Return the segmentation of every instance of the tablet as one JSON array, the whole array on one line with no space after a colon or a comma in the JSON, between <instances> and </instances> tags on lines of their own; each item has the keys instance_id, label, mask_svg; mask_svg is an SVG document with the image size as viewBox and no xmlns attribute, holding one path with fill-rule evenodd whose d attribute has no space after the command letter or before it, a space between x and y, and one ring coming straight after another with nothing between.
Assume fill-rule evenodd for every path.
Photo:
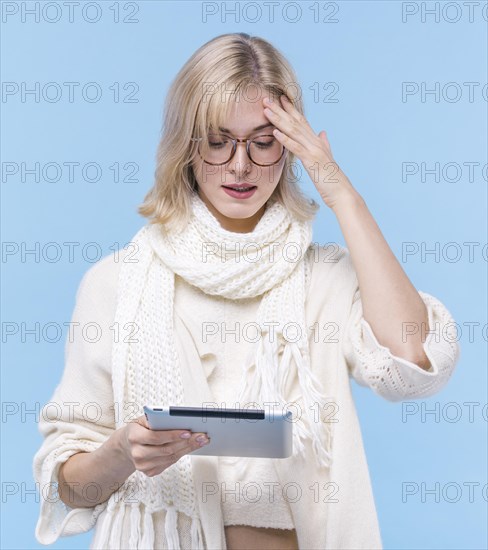
<instances>
[{"instance_id":1,"label":"tablet","mask_svg":"<svg viewBox=\"0 0 488 550\"><path fill-rule=\"evenodd\" d=\"M251 409L166 406L156 407L145 405L144 410L146 418L151 429L158 430L187 429L193 432L199 432L206 433L211 440L208 444L187 454L196 455L246 457L279 458L286 458L292 455L293 447L293 420L291 411L266 411L262 409Z\"/></svg>"}]
</instances>

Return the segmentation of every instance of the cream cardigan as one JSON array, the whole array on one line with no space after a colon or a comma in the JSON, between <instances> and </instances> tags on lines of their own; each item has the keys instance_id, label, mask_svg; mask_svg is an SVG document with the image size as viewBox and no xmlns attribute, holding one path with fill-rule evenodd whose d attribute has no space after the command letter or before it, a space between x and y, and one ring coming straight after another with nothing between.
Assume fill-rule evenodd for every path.
<instances>
[{"instance_id":1,"label":"cream cardigan","mask_svg":"<svg viewBox=\"0 0 488 550\"><path fill-rule=\"evenodd\" d=\"M311 281L305 304L305 310L310 342L311 367L326 388L334 388L338 406L321 413L334 422L332 446L333 463L330 469L317 469L314 462L300 457L270 460L264 476L273 468L273 478L288 489L285 493L301 549L382 549L382 543L360 427L350 387L350 377L388 401L422 398L435 394L446 385L459 359L459 346L453 333L453 319L444 305L432 295L418 291L427 306L430 329L435 329L425 340L424 349L433 367L428 371L395 355L378 343L370 326L363 318L357 278L348 250L342 246L333 258L324 247L314 243L307 252L313 256ZM116 414L128 414L114 407L111 378L111 349L114 338L127 336L121 328L113 325L116 286L120 265L126 253L122 249L119 256L111 255L104 257L86 272L79 286L72 318L72 333L66 341L64 373L51 399L42 409L39 419L39 429L44 441L34 457L33 472L41 491L41 507L35 534L40 544L51 544L61 537L96 529L90 548L97 548L97 536L104 517L107 502L88 508L70 508L57 498L54 489L60 464L77 452L96 450L114 431ZM227 326L250 319L259 299L244 300L238 309L228 299L207 296L175 277L175 337L179 358L190 367L192 379L182 379L188 394L201 401L213 401L223 398L219 376L212 378L212 370L225 368L221 357L233 358L220 338L203 340L200 312L205 312L205 320ZM194 457L205 465L205 478L194 480L201 487L212 478L212 495L198 495L206 548L225 549L224 516L241 513L244 524L251 513L236 507L222 493L214 475L217 470L228 479L232 471L218 467L219 457ZM152 515L155 533L155 548L168 548L164 532L164 510ZM182 548L190 549L190 518L183 517L178 524ZM122 548L129 548L129 517L121 519ZM273 515L273 504L263 489L261 504L265 503L271 521L280 520ZM299 404L296 378L290 377L287 392ZM241 334L242 354L250 343ZM313 450L309 444L305 454L310 457ZM208 310L210 300L215 306Z\"/></svg>"},{"instance_id":2,"label":"cream cardigan","mask_svg":"<svg viewBox=\"0 0 488 550\"><path fill-rule=\"evenodd\" d=\"M237 301L206 294L198 288L186 283L181 277L176 276L175 287L175 311L186 327L189 334L201 336L194 340L215 405L223 407L239 407L237 397L242 365L247 363L247 356L254 352L254 342L256 338L255 321L261 296ZM219 479L218 486L222 496L222 509L224 525L241 524L270 528L293 529L294 525L289 503L285 497L287 488L281 486L271 460L256 458L243 460L239 457L219 457ZM244 479L236 475L235 465L246 462ZM201 304L197 309L194 304Z\"/></svg>"}]
</instances>

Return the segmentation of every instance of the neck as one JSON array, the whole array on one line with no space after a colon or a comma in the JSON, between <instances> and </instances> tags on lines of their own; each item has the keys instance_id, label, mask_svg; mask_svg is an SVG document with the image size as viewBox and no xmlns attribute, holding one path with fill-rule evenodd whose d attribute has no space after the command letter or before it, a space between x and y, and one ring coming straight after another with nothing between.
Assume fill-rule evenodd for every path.
<instances>
[{"instance_id":1,"label":"neck","mask_svg":"<svg viewBox=\"0 0 488 550\"><path fill-rule=\"evenodd\" d=\"M204 199L199 195L209 210L215 217L218 221L223 229L235 233L248 233L252 232L265 212L267 203L266 203L252 216L248 218L232 218L225 216L219 211L208 201Z\"/></svg>"}]
</instances>

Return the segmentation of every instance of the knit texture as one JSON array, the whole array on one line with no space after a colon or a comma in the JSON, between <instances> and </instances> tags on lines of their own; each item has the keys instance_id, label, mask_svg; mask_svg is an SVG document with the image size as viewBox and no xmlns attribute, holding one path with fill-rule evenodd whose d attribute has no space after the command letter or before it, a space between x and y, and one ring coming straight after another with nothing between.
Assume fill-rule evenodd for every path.
<instances>
[{"instance_id":1,"label":"knit texture","mask_svg":"<svg viewBox=\"0 0 488 550\"><path fill-rule=\"evenodd\" d=\"M382 398L393 401L426 397L442 390L452 375L459 356L458 339L446 337L454 320L445 306L428 293L418 291L428 310L429 327L436 332L424 342L424 349L433 366L427 370L392 354L378 343L363 314L354 266L347 250L341 247L332 262L329 248L316 245L310 248L312 271L305 307L308 326L324 327L324 331L310 334L311 366L321 381L324 394L332 391L337 397L337 409L328 407L324 412L327 420L334 422L333 459L330 468L318 468L311 443L307 442L305 455L272 461L281 485L302 488L301 498L289 500L300 548L332 550L358 548L381 549L381 538L364 448L349 379L369 387ZM96 451L114 433L117 414L134 416L133 408L121 409L115 406L112 385L112 351L117 334L114 330L114 317L117 306L117 280L124 264L135 259L132 246L117 256L109 255L88 270L79 286L71 322L80 327L96 321L102 329L100 341L90 343L79 335L67 341L64 375L39 417L39 430L44 439L33 460L33 475L40 488L40 512L35 534L39 543L48 545L63 537L96 529L92 549L117 548L142 548L141 539L154 528L154 548L175 548L166 540L165 509L146 517L146 503L138 500L134 487L117 491L107 500L92 507L70 508L55 496L59 466L78 451ZM212 369L209 355L219 349L215 341L203 341L199 324L202 316L191 316L191 307L198 311L206 309L211 299L199 300L201 292L193 292L191 298L175 316L175 334L178 353L183 371L184 389L192 404L214 399L207 386L206 374ZM192 455L194 481L199 492L198 501L206 549L215 550L225 548L221 493L203 495L202 486L207 483L218 488L218 457ZM189 516L178 513L179 547L193 550L196 522ZM210 308L205 318L219 322L230 318L244 322L256 316L242 316L239 308L229 317ZM140 335L135 324L119 327L119 338L139 339ZM296 372L287 387L291 399L302 404ZM88 418L82 411L94 401L100 405L102 417ZM331 498L330 491L317 493L315 489L329 487L333 482L341 491ZM182 278L176 278L176 306L180 305ZM329 322L334 322L340 330L330 337ZM108 531L112 540L99 545L100 535L107 536ZM72 412L70 403L79 403Z\"/></svg>"},{"instance_id":2,"label":"knit texture","mask_svg":"<svg viewBox=\"0 0 488 550\"><path fill-rule=\"evenodd\" d=\"M311 267L305 260L312 236L312 223L298 221L278 202L269 204L254 230L249 233L236 233L224 230L198 195L191 196L192 215L186 228L180 232L167 232L162 224L145 225L132 239L137 251L136 261L128 261L121 266L115 322L119 327L126 327L132 323L136 331L133 338L119 338L113 346L112 380L115 403L124 411L129 403L136 416L143 415L143 405L176 406L186 404L178 356L175 346L173 327L175 273L206 293L236 300L263 295L255 320L261 333L254 360L244 366L238 402L264 408L266 403L277 403L283 407L287 402L283 390L291 369L296 367L305 410L293 424L294 454L305 452L304 441L311 440L318 464L324 468L330 465L331 424L314 422L313 405L319 403L323 407L333 396L323 396L318 389L320 383L311 372L304 305ZM145 503L142 534L138 533L140 507L132 506L134 531L130 544L135 544L140 535L142 548L151 548L155 541L151 513L166 509L165 534L172 548L180 548L177 526L177 514L181 512L192 518L192 549L204 548L190 456L186 455L159 475L150 478L137 470L129 477L121 490L131 490L131 499ZM114 548L117 543L113 536L121 531L111 519L123 517L115 512L124 500L124 494L109 501L100 541L107 548ZM116 428L122 427L125 420L120 415ZM246 469L246 459L238 463L241 469Z\"/></svg>"}]
</instances>

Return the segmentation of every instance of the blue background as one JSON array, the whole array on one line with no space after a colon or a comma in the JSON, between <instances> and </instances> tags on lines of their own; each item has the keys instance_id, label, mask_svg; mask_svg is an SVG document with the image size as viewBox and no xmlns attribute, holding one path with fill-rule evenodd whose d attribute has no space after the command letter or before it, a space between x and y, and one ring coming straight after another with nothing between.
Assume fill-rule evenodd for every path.
<instances>
[{"instance_id":1,"label":"blue background","mask_svg":"<svg viewBox=\"0 0 488 550\"><path fill-rule=\"evenodd\" d=\"M2 2L1 81L7 83L79 82L73 103L68 101L66 86L60 101L52 103L2 93L1 168L10 163L97 162L104 171L99 182L86 181L77 170L74 182L68 181L66 170L58 183L16 175L2 177L1 239L4 245L59 242L63 253L57 261L35 260L33 256L2 256L2 322L61 324L70 319L80 279L97 258L97 248L91 245L82 256L81 248L94 242L103 256L127 243L145 221L135 210L152 184L164 97L172 79L191 54L206 41L222 33L243 31L266 38L286 55L295 69L302 87L307 119L316 132L326 129L335 159L366 202L391 247L415 287L441 299L460 326L461 359L447 387L433 397L415 403L430 410L440 407L439 421L429 414L423 423L419 412L402 422L403 403L391 403L353 382L353 391L360 420L385 548L487 548L487 475L487 422L480 411L487 402L487 336L481 330L487 322L487 263L480 250L487 244L486 195L487 131L487 103L480 90L487 82L487 23L480 12L486 1L474 8L473 22L464 3L438 3L441 17L421 16L422 8L434 9L434 3L408 3L419 11L402 22L403 2L376 1L323 3L300 2L300 17L292 6L283 14L283 3L277 8L272 22L261 3L240 3L240 20L230 10L234 3L149 1L119 4L121 22L114 22L114 2L98 2L102 17L97 23L84 20L78 7L72 24L60 1L62 19L53 23L54 7L43 15L44 2L40 2L40 20L21 16L21 4L32 8L34 3ZM33 490L32 459L41 442L34 415L5 414L6 403L17 403L22 411L48 402L64 368L64 335L58 342L35 341L33 336L9 336L2 344L2 548L43 548L33 537L40 505L33 493L22 494L19 487ZM314 241L345 243L337 222L303 170L302 185L321 205L314 227ZM459 181L416 175L402 180L402 164L406 162L433 164L457 163L463 170ZM439 101L416 94L402 102L402 82L425 82L427 87L455 82L463 93L457 102L446 100L456 90L444 88ZM422 499L419 493L402 502L403 482L424 483L428 490L439 484L439 503L431 494ZM439 242L441 258L417 253L402 260L402 243L411 242L433 249ZM125 82L138 84L137 102L115 102L110 86L119 81L123 99L133 88L123 91ZM87 548L94 532L58 540L52 548ZM104 93L94 104L81 99L80 88L88 82L98 82ZM130 173L122 168L128 161L139 166L133 181L121 181ZM446 243L457 243L462 256L456 261L449 261L456 249L444 250ZM80 242L71 262L63 242ZM331 103L323 86L334 81L338 89ZM110 166L119 161L122 179L115 183ZM464 82L478 82L471 102ZM465 242L479 243L471 260ZM465 162L477 162L471 182ZM478 403L470 420L465 402ZM4 494L13 483L19 486L17 495ZM478 323L470 340L466 323ZM471 500L466 483L476 482ZM217 10L204 20L202 9ZM338 22L316 21L318 5L322 18ZM451 420L457 403L461 417ZM256 18L256 4L261 4L262 16ZM134 23L121 21L131 13ZM461 490L457 499L452 482ZM20 12L7 15L14 5Z\"/></svg>"}]
</instances>

